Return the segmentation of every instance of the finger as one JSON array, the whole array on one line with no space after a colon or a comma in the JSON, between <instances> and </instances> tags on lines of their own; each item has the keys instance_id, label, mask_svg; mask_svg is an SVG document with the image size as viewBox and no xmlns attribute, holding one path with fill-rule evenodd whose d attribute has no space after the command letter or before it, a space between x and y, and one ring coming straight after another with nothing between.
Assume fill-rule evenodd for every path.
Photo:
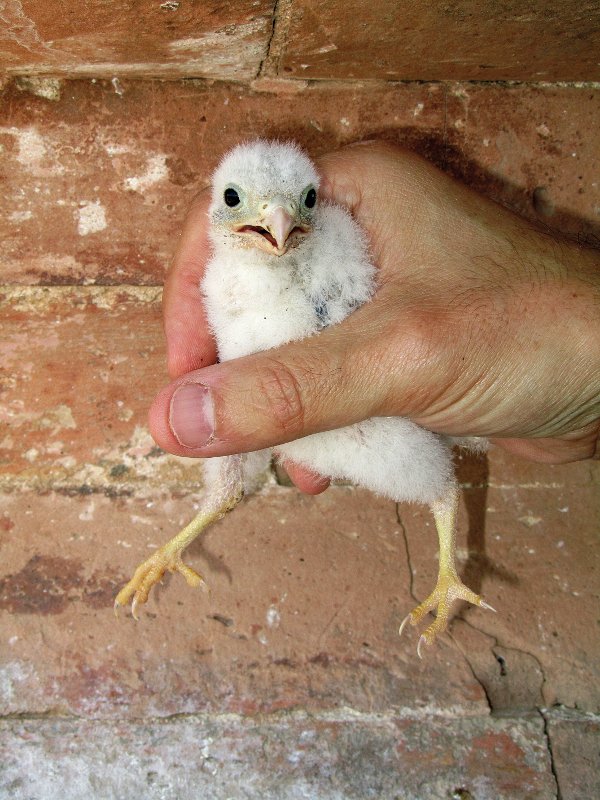
<instances>
[{"instance_id":1,"label":"finger","mask_svg":"<svg viewBox=\"0 0 600 800\"><path fill-rule=\"evenodd\" d=\"M318 431L335 428L383 413L389 395L388 378L391 373L389 359L402 370L401 359L390 352L382 356L378 326L382 316L372 304L356 311L347 321L300 342L293 342L279 348L229 361L187 374L160 392L151 408L149 418L152 433L159 445L170 452L181 455L213 456L256 450L293 440ZM406 382L411 382L411 370L403 368Z\"/></svg>"},{"instance_id":2,"label":"finger","mask_svg":"<svg viewBox=\"0 0 600 800\"><path fill-rule=\"evenodd\" d=\"M587 459L600 457L600 424L594 423L585 427L581 431L554 438L493 438L489 440L496 446L522 458L539 463L562 464Z\"/></svg>"},{"instance_id":3,"label":"finger","mask_svg":"<svg viewBox=\"0 0 600 800\"><path fill-rule=\"evenodd\" d=\"M407 229L411 227L410 220L405 218L414 203L409 196L408 187L413 183L425 185L433 168L425 160L405 149L383 142L370 141L351 145L321 157L316 161L321 177L319 195L325 199L347 207L368 235L374 259L380 268L386 268L384 255L387 249L395 253L403 250L397 242L406 240Z\"/></svg>"},{"instance_id":4,"label":"finger","mask_svg":"<svg viewBox=\"0 0 600 800\"><path fill-rule=\"evenodd\" d=\"M304 493L311 495L316 495L325 491L330 486L330 479L317 474L303 467L292 462L286 461L283 465L288 475L297 488Z\"/></svg>"},{"instance_id":5,"label":"finger","mask_svg":"<svg viewBox=\"0 0 600 800\"><path fill-rule=\"evenodd\" d=\"M206 189L195 200L187 215L180 241L166 279L163 294L163 316L165 333L167 341L167 361L169 374L174 378L191 371L215 362L216 358L215 344L207 323L199 286L210 252L207 214L210 201L210 192Z\"/></svg>"}]
</instances>

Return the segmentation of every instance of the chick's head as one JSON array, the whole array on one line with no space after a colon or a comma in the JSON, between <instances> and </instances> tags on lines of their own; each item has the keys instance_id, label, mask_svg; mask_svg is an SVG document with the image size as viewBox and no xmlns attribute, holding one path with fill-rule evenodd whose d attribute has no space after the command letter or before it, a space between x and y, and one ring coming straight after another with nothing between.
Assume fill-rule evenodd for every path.
<instances>
[{"instance_id":1,"label":"chick's head","mask_svg":"<svg viewBox=\"0 0 600 800\"><path fill-rule=\"evenodd\" d=\"M312 161L294 144L258 140L238 146L225 156L213 176L212 202L209 212L214 235L232 247L256 247L274 256L281 256L311 233L316 208L319 178Z\"/></svg>"}]
</instances>

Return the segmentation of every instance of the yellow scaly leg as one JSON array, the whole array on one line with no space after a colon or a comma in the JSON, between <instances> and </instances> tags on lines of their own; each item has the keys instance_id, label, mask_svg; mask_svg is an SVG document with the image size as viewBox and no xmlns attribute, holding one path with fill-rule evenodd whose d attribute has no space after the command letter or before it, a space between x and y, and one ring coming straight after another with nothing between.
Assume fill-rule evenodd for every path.
<instances>
[{"instance_id":1,"label":"yellow scaly leg","mask_svg":"<svg viewBox=\"0 0 600 800\"><path fill-rule=\"evenodd\" d=\"M443 498L431 505L439 540L439 568L436 586L433 592L404 619L399 630L400 635L408 621L413 626L418 624L428 612L435 610L436 618L420 637L417 649L418 655L422 658L421 649L423 644L431 645L439 634L444 632L447 628L451 606L456 600L463 600L487 609L495 611L492 607L464 585L458 576L455 563L456 533L456 520L458 508L459 491L457 486L453 486Z\"/></svg>"},{"instance_id":2,"label":"yellow scaly leg","mask_svg":"<svg viewBox=\"0 0 600 800\"><path fill-rule=\"evenodd\" d=\"M114 601L115 613L133 598L131 609L133 617L137 620L137 607L146 602L151 589L162 577L167 570L181 573L191 587L195 588L204 582L202 577L190 567L182 562L182 552L207 526L220 519L241 500L243 493L240 456L223 458L219 470L219 479L216 486L210 487L207 499L200 513L178 534L159 549L138 567L130 581L121 589Z\"/></svg>"}]
</instances>

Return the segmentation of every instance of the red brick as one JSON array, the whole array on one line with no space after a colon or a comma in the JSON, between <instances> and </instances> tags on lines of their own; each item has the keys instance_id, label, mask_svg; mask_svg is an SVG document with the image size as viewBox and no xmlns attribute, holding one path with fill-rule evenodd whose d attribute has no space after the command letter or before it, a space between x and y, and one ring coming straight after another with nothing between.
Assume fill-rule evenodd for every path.
<instances>
[{"instance_id":1,"label":"red brick","mask_svg":"<svg viewBox=\"0 0 600 800\"><path fill-rule=\"evenodd\" d=\"M197 495L181 499L159 490L147 498L20 493L0 497L1 513L13 526L2 534L2 568L0 572L0 616L3 642L0 659L1 714L55 712L104 717L135 717L200 712L266 713L284 709L334 709L346 706L365 712L411 709L458 716L488 713L485 696L459 651L443 646L422 661L417 657L415 640L398 638L398 624L412 606L402 533L393 504L349 488L336 488L315 499L289 489L273 488L249 498L189 549L187 561L205 575L211 594L191 590L178 575L154 592L136 624L125 608L115 620L112 608L113 597L140 561L190 520Z\"/></svg>"},{"instance_id":2,"label":"red brick","mask_svg":"<svg viewBox=\"0 0 600 800\"><path fill-rule=\"evenodd\" d=\"M497 87L461 84L449 90L447 110L448 163L455 173L473 187L504 203L523 216L534 218L558 231L569 232L597 245L600 228L600 170L597 157L598 143L596 132L600 127L600 94L596 89L554 90L549 94L545 88L527 86Z\"/></svg>"},{"instance_id":3,"label":"red brick","mask_svg":"<svg viewBox=\"0 0 600 800\"><path fill-rule=\"evenodd\" d=\"M107 716L223 711L250 714L282 708L334 708L345 705L365 711L393 709L452 710L453 715L481 713L488 708L480 683L496 711L527 710L543 704L562 703L596 711L600 705L597 642L588 635L597 615L596 581L597 561L593 544L593 491L522 489L517 486L489 491L485 541L472 542L473 562L464 569L468 525L463 517L459 534L459 554L468 582L498 609L497 615L470 607L461 611L445 637L420 662L415 653L417 636L411 627L400 640L396 631L403 616L433 588L437 545L428 513L402 505L398 525L393 504L349 488L335 488L319 498L303 497L293 490L270 489L248 499L189 550L187 560L206 576L212 595L192 591L176 576L154 594L136 625L123 609L119 622L112 617L112 598L140 560L190 520L198 493L179 499L166 490L142 488L139 496L106 497L101 493L67 495L18 493L1 497L3 562L0 577L0 615L4 641L2 661L3 711L18 713L56 711ZM575 508L576 521L570 524L571 512L550 512L555 504L576 500L590 507L590 518ZM413 576L412 586L405 557L405 533Z\"/></svg>"},{"instance_id":4,"label":"red brick","mask_svg":"<svg viewBox=\"0 0 600 800\"><path fill-rule=\"evenodd\" d=\"M316 0L294 0L283 46L284 53L280 69L291 76L309 79L457 80L592 81L600 78L597 54L600 48L598 4L591 2L577 3L572 0L540 4L532 0L494 5L485 2L441 4L420 1L408 3L371 2L367 4L359 0L339 0L325 4Z\"/></svg>"},{"instance_id":5,"label":"red brick","mask_svg":"<svg viewBox=\"0 0 600 800\"><path fill-rule=\"evenodd\" d=\"M292 85L293 93L264 82L255 84L259 92L236 85L122 81L122 96L108 82L64 81L59 100L52 101L9 86L1 97L4 119L0 132L0 168L5 178L0 207L0 250L4 281L27 283L162 283L190 200L208 181L221 153L245 137L268 136L298 139L314 156L361 138L379 137L410 146L482 192L559 231L599 236L600 178L593 131L600 125L600 92L583 88L354 84Z\"/></svg>"},{"instance_id":6,"label":"red brick","mask_svg":"<svg viewBox=\"0 0 600 800\"><path fill-rule=\"evenodd\" d=\"M155 446L145 427L147 409L157 390L166 382L163 357L164 348L160 320L160 290L134 287L102 288L39 288L0 290L0 312L3 317L1 410L4 426L0 447L1 454L0 485L10 490L21 486L70 490L129 491L133 485L141 487L151 478L152 486L186 484L186 471L180 460L164 456Z\"/></svg>"},{"instance_id":7,"label":"red brick","mask_svg":"<svg viewBox=\"0 0 600 800\"><path fill-rule=\"evenodd\" d=\"M127 0L118 4L92 0L76 6L66 6L58 0L24 0L24 2L8 4L3 13L3 32L0 36L0 70L21 74L43 73L73 75L168 75L205 76L223 79L250 79L255 76L265 55L272 28L271 16L272 4L266 0L236 0L226 3L155 2L151 0Z\"/></svg>"},{"instance_id":8,"label":"red brick","mask_svg":"<svg viewBox=\"0 0 600 800\"><path fill-rule=\"evenodd\" d=\"M316 155L374 131L376 126L411 126L411 130L433 131L442 127L444 97L437 87L416 86L367 91L363 88L319 89L292 94L250 91L242 86L123 81L124 96L117 95L110 83L65 82L60 100L54 102L12 89L4 94L5 124L0 130L0 165L6 176L0 227L4 281L37 282L162 283L190 200L206 184L223 151L251 135L298 139ZM415 120L412 110L422 103L424 111Z\"/></svg>"},{"instance_id":9,"label":"red brick","mask_svg":"<svg viewBox=\"0 0 600 800\"><path fill-rule=\"evenodd\" d=\"M596 544L600 507L597 486L599 467L589 461L560 466L540 465L515 459L496 449L489 454L489 467L479 460L479 469L461 470L468 483L461 505L459 523L460 571L467 583L498 611L493 615L468 605L460 615L466 623L455 621L450 633L456 644L466 655L497 709L563 704L593 711L600 709L600 642L588 634L597 624L598 610L597 587L600 558ZM413 575L412 589L418 599L427 596L438 566L430 555L437 542L429 513L421 507L405 507L400 513L406 532Z\"/></svg>"},{"instance_id":10,"label":"red brick","mask_svg":"<svg viewBox=\"0 0 600 800\"><path fill-rule=\"evenodd\" d=\"M324 4L309 0L289 0L276 6L263 0L237 0L228 4L136 2L121 3L118 8L96 0L79 7L76 13L55 0L41 4L26 0L5 9L5 33L1 40L0 69L17 74L49 74L110 76L127 74L145 77L179 75L248 80L256 76L265 58L270 75L289 75L304 79L465 80L598 80L598 10L595 3L555 2L542 8L533 1L492 9L483 2L440 7L422 2L398 5L381 2L366 4L357 0Z\"/></svg>"}]
</instances>

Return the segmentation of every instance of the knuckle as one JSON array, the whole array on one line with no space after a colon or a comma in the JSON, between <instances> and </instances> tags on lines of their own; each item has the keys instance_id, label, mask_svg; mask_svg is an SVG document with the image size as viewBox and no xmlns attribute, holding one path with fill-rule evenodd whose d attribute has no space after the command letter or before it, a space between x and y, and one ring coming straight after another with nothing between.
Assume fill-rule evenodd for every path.
<instances>
[{"instance_id":1,"label":"knuckle","mask_svg":"<svg viewBox=\"0 0 600 800\"><path fill-rule=\"evenodd\" d=\"M305 421L305 405L303 381L298 376L295 371L277 359L268 359L260 368L258 379L258 390L271 419L280 432L285 435L303 430Z\"/></svg>"}]
</instances>

